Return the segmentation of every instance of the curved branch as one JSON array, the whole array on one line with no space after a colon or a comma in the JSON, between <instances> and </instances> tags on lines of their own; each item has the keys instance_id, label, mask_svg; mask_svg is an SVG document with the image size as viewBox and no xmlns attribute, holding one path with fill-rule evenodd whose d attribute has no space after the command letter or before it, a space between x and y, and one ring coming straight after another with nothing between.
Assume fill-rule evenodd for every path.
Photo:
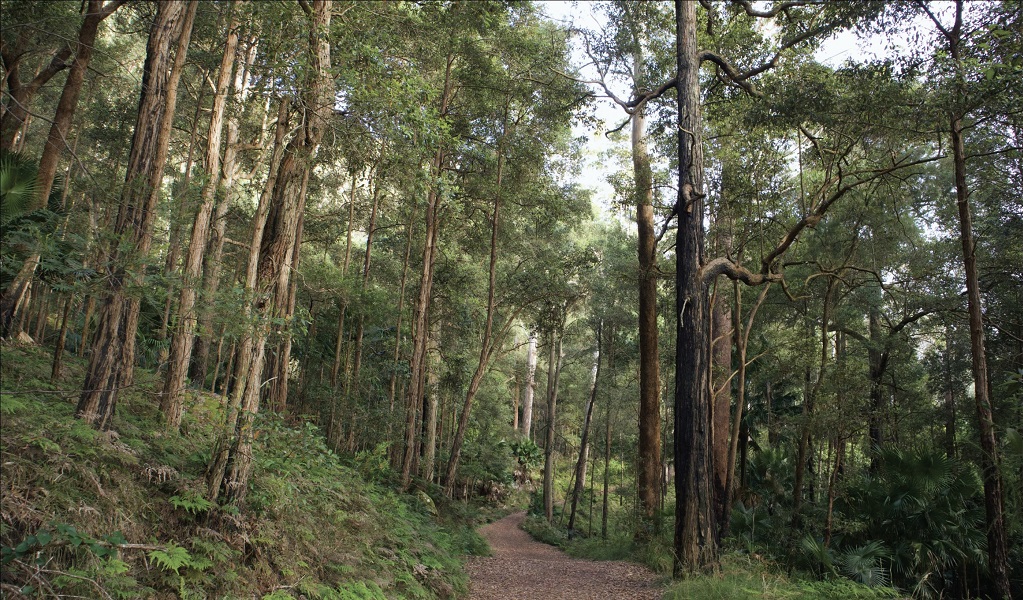
<instances>
[{"instance_id":1,"label":"curved branch","mask_svg":"<svg viewBox=\"0 0 1023 600\"><path fill-rule=\"evenodd\" d=\"M770 10L759 10L752 6L751 2L747 0L732 0L734 4L740 5L748 15L760 18L771 18L791 8L809 5L818 5L823 2L792 1L784 2L774 5Z\"/></svg>"},{"instance_id":2,"label":"curved branch","mask_svg":"<svg viewBox=\"0 0 1023 600\"><path fill-rule=\"evenodd\" d=\"M750 286L756 286L764 284L783 281L782 273L768 272L755 273L725 257L718 257L703 265L698 273L703 282L708 283L718 276L724 275L733 280L740 281Z\"/></svg>"}]
</instances>

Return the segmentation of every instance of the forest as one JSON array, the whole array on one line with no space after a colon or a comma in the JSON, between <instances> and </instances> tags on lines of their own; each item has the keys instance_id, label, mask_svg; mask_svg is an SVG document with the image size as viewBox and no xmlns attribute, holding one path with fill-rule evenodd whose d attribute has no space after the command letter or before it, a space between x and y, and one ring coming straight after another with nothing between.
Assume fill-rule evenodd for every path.
<instances>
[{"instance_id":1,"label":"forest","mask_svg":"<svg viewBox=\"0 0 1023 600\"><path fill-rule=\"evenodd\" d=\"M464 562L490 552L476 527L522 509L529 534L579 557L638 562L655 574L666 598L1023 598L1023 4L1010 0L693 0L572 2L434 0L4 0L0 6L0 374L0 596L14 598L476 598ZM828 44L841 37L861 44L835 57Z\"/></svg>"}]
</instances>

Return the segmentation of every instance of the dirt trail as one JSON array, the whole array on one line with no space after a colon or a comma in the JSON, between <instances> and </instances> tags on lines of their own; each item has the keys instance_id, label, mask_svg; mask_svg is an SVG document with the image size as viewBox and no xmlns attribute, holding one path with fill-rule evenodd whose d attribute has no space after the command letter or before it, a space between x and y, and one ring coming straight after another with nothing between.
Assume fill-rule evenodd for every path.
<instances>
[{"instance_id":1,"label":"dirt trail","mask_svg":"<svg viewBox=\"0 0 1023 600\"><path fill-rule=\"evenodd\" d=\"M493 553L492 557L473 557L465 565L470 577L470 600L654 600L661 597L662 591L653 573L640 565L624 562L594 561L572 558L554 547L535 541L520 528L526 513L519 512L483 527L479 531L489 542Z\"/></svg>"}]
</instances>

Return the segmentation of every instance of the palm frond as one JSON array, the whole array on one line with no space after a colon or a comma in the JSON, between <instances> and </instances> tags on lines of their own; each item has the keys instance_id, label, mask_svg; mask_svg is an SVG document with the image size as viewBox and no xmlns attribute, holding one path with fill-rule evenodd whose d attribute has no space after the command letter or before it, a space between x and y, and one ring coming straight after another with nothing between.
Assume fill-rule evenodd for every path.
<instances>
[{"instance_id":1,"label":"palm frond","mask_svg":"<svg viewBox=\"0 0 1023 600\"><path fill-rule=\"evenodd\" d=\"M881 541L873 540L860 546L839 553L836 560L843 574L856 582L873 587L887 586L891 582L888 570L884 568L883 561L891 555Z\"/></svg>"}]
</instances>

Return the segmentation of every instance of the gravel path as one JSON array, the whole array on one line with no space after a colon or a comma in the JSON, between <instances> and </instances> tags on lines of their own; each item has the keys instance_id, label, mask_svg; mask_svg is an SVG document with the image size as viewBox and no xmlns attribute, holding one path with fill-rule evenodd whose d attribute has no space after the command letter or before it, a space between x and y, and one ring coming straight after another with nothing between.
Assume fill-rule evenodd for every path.
<instances>
[{"instance_id":1,"label":"gravel path","mask_svg":"<svg viewBox=\"0 0 1023 600\"><path fill-rule=\"evenodd\" d=\"M526 513L520 512L485 526L479 531L490 543L493 557L472 557L465 566L470 578L470 600L654 600L661 597L663 591L656 583L654 574L644 567L631 563L574 559L552 546L535 541L520 528Z\"/></svg>"}]
</instances>

